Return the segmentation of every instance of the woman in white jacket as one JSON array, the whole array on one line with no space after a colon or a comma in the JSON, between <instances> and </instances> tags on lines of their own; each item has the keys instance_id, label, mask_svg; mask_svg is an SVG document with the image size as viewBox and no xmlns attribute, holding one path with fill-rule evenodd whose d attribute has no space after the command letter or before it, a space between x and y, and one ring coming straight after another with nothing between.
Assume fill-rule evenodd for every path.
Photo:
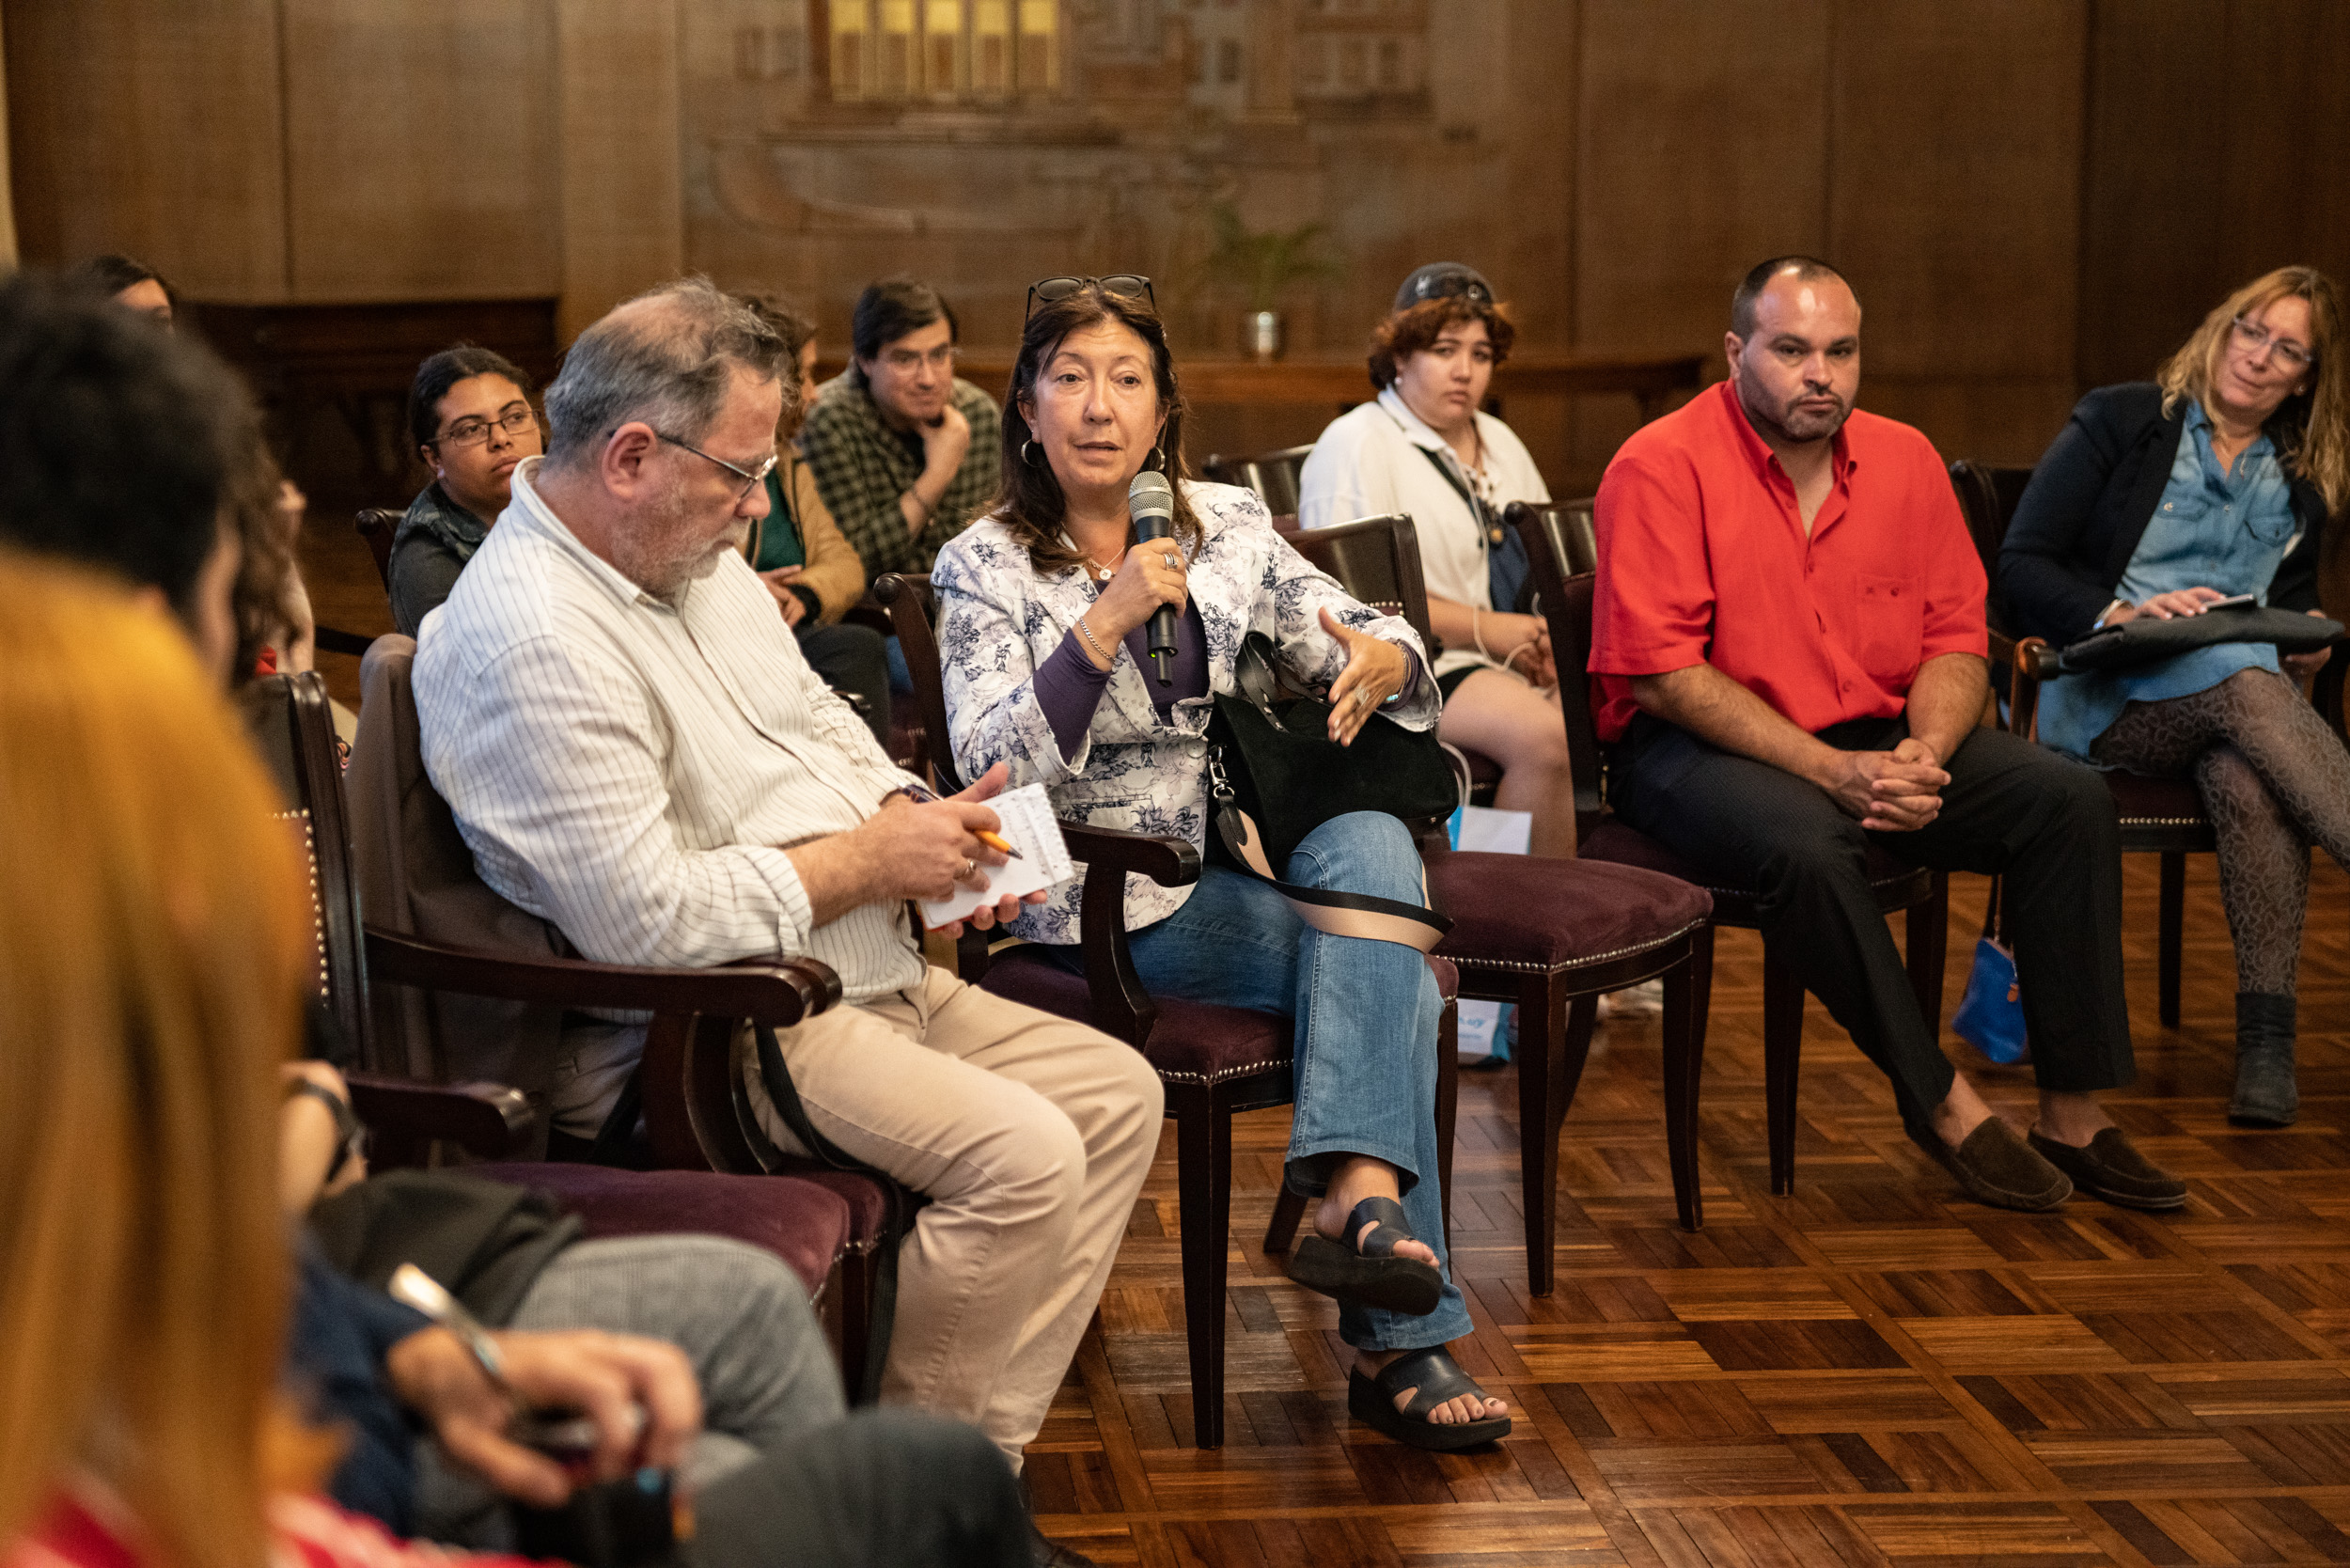
<instances>
[{"instance_id":1,"label":"woman in white jacket","mask_svg":"<svg viewBox=\"0 0 2350 1568\"><path fill-rule=\"evenodd\" d=\"M1550 494L1523 444L1501 420L1480 412L1495 367L1506 358L1515 333L1481 274L1449 261L1420 268L1403 282L1390 316L1376 329L1368 366L1379 398L1350 410L1324 430L1301 475L1300 524L1309 529L1395 511L1411 515L1418 538L1433 628L1444 648L1434 667L1445 700L1439 729L1442 739L1493 758L1504 770L1495 804L1532 814L1532 854L1572 858L1575 844L1573 784L1550 647L1543 619L1494 602L1489 565L1505 540L1500 513L1511 501L1546 503Z\"/></svg>"}]
</instances>

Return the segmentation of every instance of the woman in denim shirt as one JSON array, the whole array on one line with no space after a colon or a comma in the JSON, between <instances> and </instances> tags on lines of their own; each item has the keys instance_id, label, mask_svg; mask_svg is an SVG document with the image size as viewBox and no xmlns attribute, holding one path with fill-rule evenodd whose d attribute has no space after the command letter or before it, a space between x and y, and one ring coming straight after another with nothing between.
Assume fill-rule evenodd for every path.
<instances>
[{"instance_id":1,"label":"woman in denim shirt","mask_svg":"<svg viewBox=\"0 0 2350 1568\"><path fill-rule=\"evenodd\" d=\"M2276 270L2232 293L2162 368L2158 383L2103 387L2083 399L2020 499L2000 556L2000 588L2021 630L2060 645L2134 618L2192 616L2219 599L2250 593L2264 604L2317 612L2317 567L2326 516L2350 498L2349 370L2343 365L2341 305L2333 282L2311 268ZM2044 743L2098 765L2194 780L2215 829L2223 896L2238 963L2236 1084L2229 1116L2241 1125L2283 1126L2295 1120L2295 976L2312 843L2350 867L2350 755L2295 687L2327 657L2326 651L2280 661L2274 645L2225 642L2122 673L2072 675L2050 683L2042 697L2038 731Z\"/></svg>"}]
</instances>

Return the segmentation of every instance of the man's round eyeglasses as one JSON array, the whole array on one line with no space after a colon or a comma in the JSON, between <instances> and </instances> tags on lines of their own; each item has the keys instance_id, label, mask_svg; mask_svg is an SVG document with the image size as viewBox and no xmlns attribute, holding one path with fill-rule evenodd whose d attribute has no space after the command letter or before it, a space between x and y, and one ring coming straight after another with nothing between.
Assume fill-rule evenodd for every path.
<instances>
[{"instance_id":1,"label":"man's round eyeglasses","mask_svg":"<svg viewBox=\"0 0 2350 1568\"><path fill-rule=\"evenodd\" d=\"M2232 319L2232 330L2236 342L2256 355L2264 348L2268 349L2274 358L2288 370L2298 372L2314 363L2314 354L2291 340L2275 337L2266 327L2240 316Z\"/></svg>"},{"instance_id":2,"label":"man's round eyeglasses","mask_svg":"<svg viewBox=\"0 0 2350 1568\"><path fill-rule=\"evenodd\" d=\"M734 497L738 505L766 479L778 464L779 453L772 453L755 469L747 469L704 451L689 443L663 432L654 431L658 440L680 447L722 468L743 479L744 483Z\"/></svg>"},{"instance_id":3,"label":"man's round eyeglasses","mask_svg":"<svg viewBox=\"0 0 2350 1568\"><path fill-rule=\"evenodd\" d=\"M1069 298L1089 286L1099 286L1104 292L1130 299L1144 299L1155 311L1155 298L1151 279L1140 274L1116 274L1097 277L1064 274L1040 280L1029 286L1024 321L1040 304L1052 304Z\"/></svg>"},{"instance_id":4,"label":"man's round eyeglasses","mask_svg":"<svg viewBox=\"0 0 2350 1568\"><path fill-rule=\"evenodd\" d=\"M433 441L432 446L469 447L487 443L494 429L510 439L518 438L525 430L536 428L536 416L526 405L510 409L494 420L473 417L461 420Z\"/></svg>"}]
</instances>

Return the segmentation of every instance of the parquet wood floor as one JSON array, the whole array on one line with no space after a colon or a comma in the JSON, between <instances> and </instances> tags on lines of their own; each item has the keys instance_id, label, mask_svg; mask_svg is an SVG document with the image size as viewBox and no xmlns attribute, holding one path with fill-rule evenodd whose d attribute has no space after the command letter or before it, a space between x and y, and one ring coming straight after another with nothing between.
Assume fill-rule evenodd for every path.
<instances>
[{"instance_id":1,"label":"parquet wood floor","mask_svg":"<svg viewBox=\"0 0 2350 1568\"><path fill-rule=\"evenodd\" d=\"M1479 1329L1455 1354L1519 1412L1512 1437L1491 1450L1441 1458L1401 1447L1349 1421L1334 1306L1293 1286L1259 1245L1278 1176L1287 1113L1259 1113L1237 1123L1225 1450L1190 1449L1171 1127L1101 1309L1027 1467L1043 1528L1107 1564L1632 1565L1650 1568L2350 1562L2350 886L2321 859L2303 967L2303 1120L2289 1132L2230 1129L2233 970L2209 856L2191 861L2182 1029L2154 1023L2154 860L2130 857L2125 935L2140 1078L2108 1103L2143 1149L2192 1183L2185 1212L2150 1217L2078 1198L2055 1216L2015 1216L1972 1205L1903 1137L1888 1088L1814 1002L1806 1019L1796 1194L1769 1196L1763 1131L1758 938L1721 933L1702 1104L1706 1229L1688 1236L1674 1225L1653 1021L1606 1024L1563 1136L1558 1289L1547 1300L1528 1295L1516 1187L1515 1084L1510 1073L1464 1074L1454 1210L1455 1258ZM1982 911L1982 880L1954 877L1949 1005L1955 1008ZM1994 1068L1945 1037L1997 1105L2029 1118L2029 1070Z\"/></svg>"},{"instance_id":2,"label":"parquet wood floor","mask_svg":"<svg viewBox=\"0 0 2350 1568\"><path fill-rule=\"evenodd\" d=\"M1687 1236L1674 1223L1653 1022L1604 1025L1563 1136L1556 1294L1528 1295L1517 1189L1514 1082L1510 1073L1464 1074L1454 1207L1455 1258L1479 1329L1455 1354L1519 1413L1512 1437L1488 1451L1436 1458L1352 1425L1334 1306L1286 1282L1280 1260L1259 1251L1287 1137L1287 1113L1258 1113L1236 1123L1226 1449L1191 1449L1171 1124L1099 1314L1027 1466L1042 1526L1104 1563L1494 1568L1575 1564L1672 1568L2350 1562L2350 879L2319 858L2301 979L2303 1118L2287 1133L2229 1128L2233 968L2210 857L2191 857L2182 1029L2154 1022L2155 861L2128 856L2125 930L2139 1081L2107 1101L2145 1151L2191 1181L2186 1209L2154 1218L2078 1198L2052 1217L2013 1216L1971 1204L1902 1137L1887 1086L1813 1003L1806 1021L1796 1193L1769 1196L1762 1118L1760 942L1749 933L1721 933L1701 1100L1706 1229ZM321 513L303 545L320 619L369 635L390 627L372 565L339 516ZM1963 988L1985 884L1954 877L1948 1006ZM1997 1105L2029 1116L2029 1070L1991 1068L1946 1037ZM356 660L320 659L337 697L357 703Z\"/></svg>"}]
</instances>

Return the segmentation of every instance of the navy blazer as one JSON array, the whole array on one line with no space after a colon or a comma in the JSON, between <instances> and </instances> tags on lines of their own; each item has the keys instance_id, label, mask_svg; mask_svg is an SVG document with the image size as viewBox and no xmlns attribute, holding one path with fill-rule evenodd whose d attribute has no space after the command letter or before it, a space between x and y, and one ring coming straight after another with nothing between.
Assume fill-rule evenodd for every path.
<instances>
[{"instance_id":1,"label":"navy blazer","mask_svg":"<svg viewBox=\"0 0 2350 1568\"><path fill-rule=\"evenodd\" d=\"M2168 418L2161 412L2161 390L2153 383L2131 383L2092 390L2078 401L2065 429L2044 454L2016 506L2000 551L1998 586L2010 620L2021 635L2039 635L2060 647L2085 635L2110 603L2170 479L2186 423L2185 399ZM2294 610L2314 609L2318 605L2317 569L2326 509L2321 494L2304 479L2289 477L2290 497L2301 535L2283 557L2268 588L2267 604ZM2283 450L2285 431L2270 428L2271 442Z\"/></svg>"}]
</instances>

